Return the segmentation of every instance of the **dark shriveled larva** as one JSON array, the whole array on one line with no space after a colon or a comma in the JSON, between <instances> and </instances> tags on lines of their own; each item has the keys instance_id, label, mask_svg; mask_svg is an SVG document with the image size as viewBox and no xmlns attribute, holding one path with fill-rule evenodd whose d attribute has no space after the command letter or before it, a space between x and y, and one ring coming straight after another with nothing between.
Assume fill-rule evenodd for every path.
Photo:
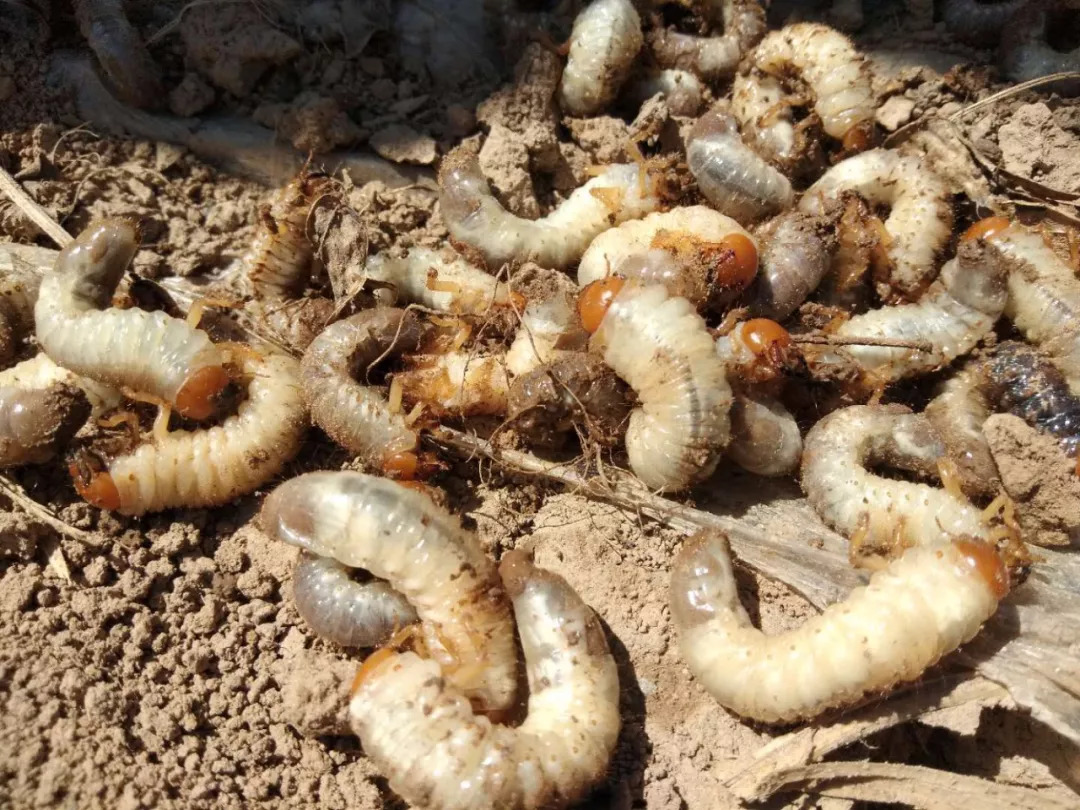
<instances>
[{"instance_id":1,"label":"dark shriveled larva","mask_svg":"<svg viewBox=\"0 0 1080 810\"><path fill-rule=\"evenodd\" d=\"M78 374L158 398L188 418L205 419L215 412L217 396L229 383L222 352L205 333L162 312L148 312L138 309L121 310L109 307L110 299L138 247L135 228L125 220L109 219L91 225L59 254L54 270L44 276L35 308L36 335L44 351L58 364Z\"/></svg>"},{"instance_id":2,"label":"dark shriveled larva","mask_svg":"<svg viewBox=\"0 0 1080 810\"><path fill-rule=\"evenodd\" d=\"M363 381L376 361L395 358L418 349L425 330L414 312L393 308L377 308L364 311L330 325L308 347L301 362L302 389L313 421L336 442L374 469L401 468L407 455L413 457L411 466L415 467L418 434L405 423L405 414L391 408L384 393Z\"/></svg>"},{"instance_id":3,"label":"dark shriveled larva","mask_svg":"<svg viewBox=\"0 0 1080 810\"><path fill-rule=\"evenodd\" d=\"M147 108L159 106L166 97L160 72L137 31L128 20L122 0L73 0L75 17L83 36L94 53L103 72L123 100L138 107Z\"/></svg>"},{"instance_id":4,"label":"dark shriveled larva","mask_svg":"<svg viewBox=\"0 0 1080 810\"><path fill-rule=\"evenodd\" d=\"M1008 592L1010 575L992 545L968 537L928 547L913 547L870 578L869 583L795 629L769 637L753 626L740 602L727 537L717 532L703 532L686 541L672 567L671 601L681 654L695 677L723 705L743 717L771 723L813 718L830 708L853 704L868 693L882 692L901 682L914 680L945 655L975 636Z\"/></svg>"},{"instance_id":5,"label":"dark shriveled larva","mask_svg":"<svg viewBox=\"0 0 1080 810\"><path fill-rule=\"evenodd\" d=\"M525 659L529 686L527 718L517 727L496 724L476 714L436 661L383 649L369 657L356 676L349 708L350 721L366 753L388 779L390 787L410 804L438 810L558 810L579 801L606 776L620 728L618 673L598 617L561 577L534 566L523 552L513 550L504 556L499 572L511 597Z\"/></svg>"},{"instance_id":6,"label":"dark shriveled larva","mask_svg":"<svg viewBox=\"0 0 1080 810\"><path fill-rule=\"evenodd\" d=\"M84 392L74 385L60 383L39 389L31 389L15 386L0 386L0 469L24 464L41 463L50 459L69 442L90 415L90 405Z\"/></svg>"},{"instance_id":7,"label":"dark shriveled larva","mask_svg":"<svg viewBox=\"0 0 1080 810\"><path fill-rule=\"evenodd\" d=\"M349 472L313 472L285 481L266 498L260 514L260 526L268 536L384 579L414 607L420 619L422 635L434 667L482 710L499 711L513 706L517 684L517 657L509 602L492 561L483 553L475 536L463 529L457 520L423 494L382 478Z\"/></svg>"},{"instance_id":8,"label":"dark shriveled larva","mask_svg":"<svg viewBox=\"0 0 1080 810\"><path fill-rule=\"evenodd\" d=\"M345 647L372 647L384 642L396 631L416 621L418 615L406 598L385 582L378 580L359 582L353 579L348 568L334 559L301 552L293 571L293 595L297 611L312 630L318 635Z\"/></svg>"}]
</instances>

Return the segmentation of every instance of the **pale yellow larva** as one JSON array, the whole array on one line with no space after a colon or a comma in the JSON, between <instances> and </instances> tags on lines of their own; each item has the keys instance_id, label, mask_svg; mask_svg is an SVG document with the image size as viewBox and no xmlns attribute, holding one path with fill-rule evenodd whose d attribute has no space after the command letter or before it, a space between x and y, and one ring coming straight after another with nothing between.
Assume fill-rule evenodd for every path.
<instances>
[{"instance_id":1,"label":"pale yellow larva","mask_svg":"<svg viewBox=\"0 0 1080 810\"><path fill-rule=\"evenodd\" d=\"M618 673L598 617L561 577L532 565L524 553L512 550L503 559L499 570L512 599L527 670L530 691L527 718L517 727L502 726L474 713L461 691L448 681L438 663L410 652L378 651L365 662L356 678L349 710L351 723L368 755L388 780L391 788L411 804L439 810L554 810L574 803L605 778L620 729Z\"/></svg>"},{"instance_id":2,"label":"pale yellow larva","mask_svg":"<svg viewBox=\"0 0 1080 810\"><path fill-rule=\"evenodd\" d=\"M754 627L740 603L727 537L717 532L704 532L686 541L672 568L671 593L673 620L679 632L679 651L693 674L722 705L743 717L774 724L812 718L831 708L853 704L867 694L885 691L900 682L914 680L942 657L975 636L1009 590L1009 573L994 548L983 541L967 538L933 546L911 548L840 602L832 605L797 628L771 637Z\"/></svg>"},{"instance_id":3,"label":"pale yellow larva","mask_svg":"<svg viewBox=\"0 0 1080 810\"><path fill-rule=\"evenodd\" d=\"M620 88L630 73L636 57L644 42L639 15L630 0L593 0L576 18L570 35L568 59L559 87L559 102L564 112L576 116L594 115L603 111L616 97Z\"/></svg>"}]
</instances>

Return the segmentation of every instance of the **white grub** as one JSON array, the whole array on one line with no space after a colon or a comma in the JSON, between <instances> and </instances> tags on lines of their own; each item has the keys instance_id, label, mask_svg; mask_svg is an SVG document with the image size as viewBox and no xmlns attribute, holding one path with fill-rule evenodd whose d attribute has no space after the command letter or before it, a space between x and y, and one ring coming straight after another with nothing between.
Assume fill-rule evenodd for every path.
<instances>
[{"instance_id":1,"label":"white grub","mask_svg":"<svg viewBox=\"0 0 1080 810\"><path fill-rule=\"evenodd\" d=\"M0 364L10 361L16 354L19 347L24 339L33 332L34 324L33 312L41 281L39 273L14 267L4 268L0 281Z\"/></svg>"},{"instance_id":2,"label":"white grub","mask_svg":"<svg viewBox=\"0 0 1080 810\"><path fill-rule=\"evenodd\" d=\"M612 102L631 71L636 57L644 42L639 15L630 0L593 0L576 18L570 35L568 60L559 85L559 103L565 113L576 116L594 115L602 111Z\"/></svg>"},{"instance_id":3,"label":"white grub","mask_svg":"<svg viewBox=\"0 0 1080 810\"><path fill-rule=\"evenodd\" d=\"M205 333L164 312L109 308L109 301L137 248L135 227L123 220L111 219L92 224L58 255L55 268L43 278L35 311L37 338L43 350L58 364L78 374L112 385L124 386L165 401L186 417L201 419L211 416L215 408L214 398L228 383L223 353Z\"/></svg>"},{"instance_id":4,"label":"white grub","mask_svg":"<svg viewBox=\"0 0 1080 810\"><path fill-rule=\"evenodd\" d=\"M394 382L401 386L403 401L408 408L421 403L428 412L438 417L462 418L480 416L506 415L510 381L504 354L483 354L473 351L463 350L431 355L415 355L408 358L409 368L394 375Z\"/></svg>"},{"instance_id":5,"label":"white grub","mask_svg":"<svg viewBox=\"0 0 1080 810\"><path fill-rule=\"evenodd\" d=\"M303 394L313 421L334 440L373 469L382 470L407 453L415 454L419 441L416 431L406 423L404 413L391 407L383 390L368 383L367 377L376 361L395 359L418 348L424 333L421 323L413 312L392 308L378 308L364 311L330 325L309 346L300 362Z\"/></svg>"},{"instance_id":6,"label":"white grub","mask_svg":"<svg viewBox=\"0 0 1080 810\"><path fill-rule=\"evenodd\" d=\"M789 180L743 143L735 119L727 112L715 109L708 112L698 120L688 136L686 151L688 167L703 194L717 210L741 222L749 223L783 211L793 204L794 194Z\"/></svg>"},{"instance_id":7,"label":"white grub","mask_svg":"<svg viewBox=\"0 0 1080 810\"><path fill-rule=\"evenodd\" d=\"M293 571L293 596L297 612L317 635L345 647L372 647L384 642L396 631L417 621L417 614L406 598L383 580L361 582L354 580L349 569L334 559L301 552Z\"/></svg>"},{"instance_id":8,"label":"white grub","mask_svg":"<svg viewBox=\"0 0 1080 810\"><path fill-rule=\"evenodd\" d=\"M1080 395L1080 283L1071 267L1047 245L1039 234L1015 223L986 239L1002 255L1007 267L1008 299L1004 312L1028 340L1037 345L1065 375L1074 394Z\"/></svg>"},{"instance_id":9,"label":"white grub","mask_svg":"<svg viewBox=\"0 0 1080 810\"><path fill-rule=\"evenodd\" d=\"M660 284L666 287L671 295L688 298L697 308L714 307L728 302L751 282L756 271L756 241L735 219L703 206L688 206L649 214L641 219L630 220L597 236L585 252L578 267L578 282L581 287L610 275L617 275L646 284ZM743 236L754 249L754 266L749 268L722 259L727 250L725 239L734 235Z\"/></svg>"},{"instance_id":10,"label":"white grub","mask_svg":"<svg viewBox=\"0 0 1080 810\"><path fill-rule=\"evenodd\" d=\"M441 212L453 239L475 248L483 257L490 269L500 269L505 263L530 260L549 269L565 269L577 261L593 239L614 224L641 217L660 206L653 180L642 166L631 164L610 165L574 192L545 217L537 220L522 219L506 211L493 195L482 172L476 155L460 148L445 158L440 170Z\"/></svg>"},{"instance_id":11,"label":"white grub","mask_svg":"<svg viewBox=\"0 0 1080 810\"><path fill-rule=\"evenodd\" d=\"M847 37L827 26L816 23L795 23L767 34L749 57L750 66L768 75L780 78L796 75L813 96L813 107L826 133L837 140L852 139L852 132L870 132L877 104L872 90L869 64Z\"/></svg>"},{"instance_id":12,"label":"white grub","mask_svg":"<svg viewBox=\"0 0 1080 810\"><path fill-rule=\"evenodd\" d=\"M723 34L710 36L697 36L663 28L654 29L649 36L649 44L655 60L661 67L682 69L693 73L708 82L731 77L744 54L760 41L767 29L765 11L760 0L710 0L706 4L711 21L723 23Z\"/></svg>"},{"instance_id":13,"label":"white grub","mask_svg":"<svg viewBox=\"0 0 1080 810\"><path fill-rule=\"evenodd\" d=\"M252 244L241 260L240 275L247 292L259 299L270 300L296 298L304 291L310 280L314 246L307 237L307 224L313 203L327 188L331 182L328 178L303 171L298 177L272 194L268 202L259 208L256 235Z\"/></svg>"},{"instance_id":14,"label":"white grub","mask_svg":"<svg viewBox=\"0 0 1080 810\"><path fill-rule=\"evenodd\" d=\"M302 474L279 485L264 501L259 520L262 530L270 537L357 569L363 569L383 580L408 600L420 618L422 635L434 667L481 711L505 710L514 704L517 682L517 660L510 603L492 560L483 553L476 537L426 495L385 479L354 472L322 472Z\"/></svg>"},{"instance_id":15,"label":"white grub","mask_svg":"<svg viewBox=\"0 0 1080 810\"><path fill-rule=\"evenodd\" d=\"M1001 40L1000 65L1004 77L1013 82L1022 82L1061 72L1074 72L1080 69L1080 47L1064 52L1056 50L1047 40L1054 13L1078 9L1075 0L1046 0L1028 3L1009 19ZM1075 88L1076 84L1073 80L1070 87Z\"/></svg>"},{"instance_id":16,"label":"white grub","mask_svg":"<svg viewBox=\"0 0 1080 810\"><path fill-rule=\"evenodd\" d=\"M761 393L752 391L736 393L731 411L731 440L727 449L727 457L747 471L758 475L774 477L787 475L797 470L802 453L802 439L796 419L777 398Z\"/></svg>"},{"instance_id":17,"label":"white grub","mask_svg":"<svg viewBox=\"0 0 1080 810\"><path fill-rule=\"evenodd\" d=\"M526 719L518 728L492 723L488 718L476 715L436 661L422 659L414 653L376 652L358 674L349 710L351 723L366 753L388 779L391 789L412 805L443 810L554 810L576 803L605 778L620 729L618 672L597 616L561 577L533 566L521 551L508 552L499 569L511 597L525 659L530 691Z\"/></svg>"},{"instance_id":18,"label":"white grub","mask_svg":"<svg viewBox=\"0 0 1080 810\"><path fill-rule=\"evenodd\" d=\"M748 68L734 77L732 90L731 111L746 142L754 152L789 176L801 175L823 160L820 145L812 133L807 133L807 125L796 126L792 107L794 102L785 92L780 79Z\"/></svg>"},{"instance_id":19,"label":"white grub","mask_svg":"<svg viewBox=\"0 0 1080 810\"><path fill-rule=\"evenodd\" d=\"M483 315L497 307L522 307L523 299L511 291L508 285L481 269L474 266L461 256L421 247L412 247L404 258L380 254L369 258L365 266L365 276L369 280L391 285L397 294L399 304L415 304L448 313L464 315Z\"/></svg>"},{"instance_id":20,"label":"white grub","mask_svg":"<svg viewBox=\"0 0 1080 810\"><path fill-rule=\"evenodd\" d=\"M868 381L880 385L935 370L968 353L989 334L1005 309L1007 296L1005 275L998 263L991 260L975 245L961 245L961 255L946 263L938 280L934 282L917 303L884 307L850 318L831 333L839 337L923 342L933 350L865 345L845 345L838 353L854 361L865 374Z\"/></svg>"},{"instance_id":21,"label":"white grub","mask_svg":"<svg viewBox=\"0 0 1080 810\"><path fill-rule=\"evenodd\" d=\"M90 406L86 396L79 387L58 382L45 388L26 388L18 386L0 385L0 469L32 463L42 463L50 459L71 440L90 414Z\"/></svg>"},{"instance_id":22,"label":"white grub","mask_svg":"<svg viewBox=\"0 0 1080 810\"><path fill-rule=\"evenodd\" d=\"M75 374L58 365L42 352L34 356L0 372L0 386L12 386L24 389L43 389L56 385L66 385L78 387L84 392L92 408L92 415L101 416L107 411L116 408L122 402L122 394L115 388Z\"/></svg>"},{"instance_id":23,"label":"white grub","mask_svg":"<svg viewBox=\"0 0 1080 810\"><path fill-rule=\"evenodd\" d=\"M992 412L984 387L980 361L970 361L941 385L936 396L926 406L924 414L943 441L949 458L955 463L961 488L970 497L995 496L1001 489L1000 475L983 431L983 425Z\"/></svg>"},{"instance_id":24,"label":"white grub","mask_svg":"<svg viewBox=\"0 0 1080 810\"><path fill-rule=\"evenodd\" d=\"M938 660L975 636L1008 591L1008 572L992 546L977 540L964 539L934 547L909 549L844 599L792 630L771 637L754 627L739 600L728 539L718 532L703 532L687 540L673 564L671 587L672 618L678 630L680 653L693 674L722 705L743 717L773 724L812 718L831 708L853 704L869 693L882 693L896 684L917 679Z\"/></svg>"},{"instance_id":25,"label":"white grub","mask_svg":"<svg viewBox=\"0 0 1080 810\"><path fill-rule=\"evenodd\" d=\"M945 0L943 7L943 17L947 29L953 37L968 44L989 48L996 48L1002 37L1002 33L1007 21L1029 0L998 0L994 3L983 0Z\"/></svg>"},{"instance_id":26,"label":"white grub","mask_svg":"<svg viewBox=\"0 0 1080 810\"><path fill-rule=\"evenodd\" d=\"M251 492L277 475L299 450L307 422L300 389L299 366L292 358L282 355L257 356L254 352L243 352L237 362L241 376L248 380L246 398L239 405L236 412L217 425L196 431L182 430L172 431L108 461L103 471L73 471L80 494L94 505L132 515L174 508L200 508L225 504Z\"/></svg>"},{"instance_id":27,"label":"white grub","mask_svg":"<svg viewBox=\"0 0 1080 810\"><path fill-rule=\"evenodd\" d=\"M946 456L945 446L925 416L915 414L901 406L866 406L853 406L834 411L814 425L805 437L802 461L802 487L811 505L826 523L853 540L852 557L858 558L861 546L887 551L908 546L939 545L955 537L986 537L989 529L979 510L964 497L921 483L892 479L870 472L870 466L885 466L926 476L938 476L938 463Z\"/></svg>"},{"instance_id":28,"label":"white grub","mask_svg":"<svg viewBox=\"0 0 1080 810\"><path fill-rule=\"evenodd\" d=\"M890 212L884 226L889 238L886 250L890 266L888 277L878 284L879 294L884 299L897 296L910 300L920 294L935 276L937 256L946 245L952 232L953 214L948 187L918 157L901 155L893 150L875 149L849 158L837 164L808 189L799 204L803 211L822 214L828 201L839 200L843 192L854 191L873 205L889 206Z\"/></svg>"},{"instance_id":29,"label":"white grub","mask_svg":"<svg viewBox=\"0 0 1080 810\"><path fill-rule=\"evenodd\" d=\"M562 292L558 292L546 301L531 302L526 306L518 329L506 357L506 366L511 375L518 377L586 347L589 336L582 327L576 308L576 301Z\"/></svg>"},{"instance_id":30,"label":"white grub","mask_svg":"<svg viewBox=\"0 0 1080 810\"><path fill-rule=\"evenodd\" d=\"M712 474L729 439L729 414L732 398L723 363L703 320L685 298L670 296L663 286L627 284L615 298L591 340L589 350L601 353L605 363L632 387L641 404L631 414L625 441L631 469L648 487L661 491L679 491Z\"/></svg>"},{"instance_id":31,"label":"white grub","mask_svg":"<svg viewBox=\"0 0 1080 810\"><path fill-rule=\"evenodd\" d=\"M704 89L702 84L694 74L685 70L669 69L655 69L645 73L639 78L630 82L622 94L625 99L638 108L647 100L657 95L662 96L671 115L689 117L698 114L704 102Z\"/></svg>"},{"instance_id":32,"label":"white grub","mask_svg":"<svg viewBox=\"0 0 1080 810\"><path fill-rule=\"evenodd\" d=\"M762 226L754 233L760 247L759 271L745 298L752 316L783 320L796 310L816 289L830 268L832 256L837 246L835 232L837 217L831 212L819 216L794 209L785 212Z\"/></svg>"}]
</instances>

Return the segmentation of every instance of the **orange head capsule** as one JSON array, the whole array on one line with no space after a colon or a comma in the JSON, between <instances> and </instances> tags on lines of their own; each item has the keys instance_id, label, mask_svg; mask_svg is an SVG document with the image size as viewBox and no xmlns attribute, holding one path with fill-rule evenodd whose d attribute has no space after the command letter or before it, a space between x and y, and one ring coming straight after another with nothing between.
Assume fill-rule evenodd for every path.
<instances>
[{"instance_id":1,"label":"orange head capsule","mask_svg":"<svg viewBox=\"0 0 1080 810\"><path fill-rule=\"evenodd\" d=\"M176 409L183 417L197 420L206 419L215 412L215 399L228 384L230 380L224 368L220 366L208 366L198 370L187 378L177 393L175 404Z\"/></svg>"},{"instance_id":2,"label":"orange head capsule","mask_svg":"<svg viewBox=\"0 0 1080 810\"><path fill-rule=\"evenodd\" d=\"M872 145L874 140L874 126L872 121L865 121L850 127L841 139L842 146L844 151L850 153L855 153L864 151Z\"/></svg>"},{"instance_id":3,"label":"orange head capsule","mask_svg":"<svg viewBox=\"0 0 1080 810\"><path fill-rule=\"evenodd\" d=\"M68 466L77 493L88 503L96 507L107 510L115 510L120 508L121 500L119 492L110 474L106 471L100 471L85 473L79 469L77 464L73 463Z\"/></svg>"},{"instance_id":4,"label":"orange head capsule","mask_svg":"<svg viewBox=\"0 0 1080 810\"><path fill-rule=\"evenodd\" d=\"M589 283L581 292L578 301L578 309L583 328L591 334L598 330L612 302L622 289L625 284L625 279L617 276L611 276Z\"/></svg>"},{"instance_id":5,"label":"orange head capsule","mask_svg":"<svg viewBox=\"0 0 1080 810\"><path fill-rule=\"evenodd\" d=\"M790 334L777 322L763 318L757 318L746 321L742 328L742 337L747 347L757 356L762 356L789 347L792 342Z\"/></svg>"},{"instance_id":6,"label":"orange head capsule","mask_svg":"<svg viewBox=\"0 0 1080 810\"><path fill-rule=\"evenodd\" d=\"M419 459L415 452L405 451L389 455L382 460L383 473L390 478L402 480L410 480L415 477L419 464Z\"/></svg>"},{"instance_id":7,"label":"orange head capsule","mask_svg":"<svg viewBox=\"0 0 1080 810\"><path fill-rule=\"evenodd\" d=\"M390 646L378 649L366 658L358 669L350 689L350 696L354 695L371 676L379 668L390 659L398 657L398 652Z\"/></svg>"},{"instance_id":8,"label":"orange head capsule","mask_svg":"<svg viewBox=\"0 0 1080 810\"><path fill-rule=\"evenodd\" d=\"M987 586L999 600L1005 597L1009 590L1009 576L1007 568L999 555L992 545L976 539L962 538L954 541L954 546L961 555L963 561Z\"/></svg>"},{"instance_id":9,"label":"orange head capsule","mask_svg":"<svg viewBox=\"0 0 1080 810\"><path fill-rule=\"evenodd\" d=\"M746 234L734 233L724 237L718 244L722 252L717 263L716 279L724 287L743 289L754 279L758 268L758 252L755 244Z\"/></svg>"},{"instance_id":10,"label":"orange head capsule","mask_svg":"<svg viewBox=\"0 0 1080 810\"><path fill-rule=\"evenodd\" d=\"M973 224L965 231L961 237L961 242L966 242L978 239L988 239L1011 226L1011 222L1007 217L1001 216L993 216L982 219Z\"/></svg>"}]
</instances>

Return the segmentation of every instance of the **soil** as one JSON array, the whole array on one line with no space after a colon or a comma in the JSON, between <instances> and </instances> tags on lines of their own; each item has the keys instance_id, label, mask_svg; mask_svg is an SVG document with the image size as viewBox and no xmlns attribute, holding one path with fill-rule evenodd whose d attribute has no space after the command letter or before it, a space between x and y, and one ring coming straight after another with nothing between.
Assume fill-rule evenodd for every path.
<instances>
[{"instance_id":1,"label":"soil","mask_svg":"<svg viewBox=\"0 0 1080 810\"><path fill-rule=\"evenodd\" d=\"M82 538L61 535L0 493L0 805L13 808L375 808L400 806L343 722L347 691L361 656L314 637L297 615L290 594L294 550L268 541L252 524L263 492L216 511L186 510L131 520L95 510L76 499L62 464L16 470L12 478ZM162 104L175 115L239 116L270 127L299 150L369 149L389 159L427 168L464 138L481 141L480 162L507 207L533 217L585 180L590 166L624 159L628 135L659 152L687 126L654 103L623 118L560 121L552 102L558 57L539 43L518 49L517 83L505 85L482 51L464 78L424 70L423 50L399 48L394 33L382 30L376 3L317 2L289 25L277 23L270 3L194 4L141 0L125 4L171 89ZM588 801L590 807L672 810L741 806L721 785L722 773L784 731L742 723L707 695L681 662L667 604L668 569L682 536L676 531L533 479L513 478L453 458L436 482L493 556L521 547L568 580L602 618L619 667L623 732L605 784ZM143 221L144 241L133 270L148 277L213 275L243 254L267 188L217 169L176 145L125 139L83 124L68 93L49 74L53 54L85 48L65 4L55 3L45 27L16 0L11 21L0 20L0 164L68 231L77 232L97 216L131 215ZM1080 782L1075 748L1019 711L979 710L957 727L905 724L843 751L843 758L911 762L1031 788L1066 807ZM985 67L991 56L951 42L941 29L905 32L892 3L890 12L872 16L860 41L881 60L888 105L878 119L891 131L934 109L947 114L997 88ZM1080 194L1079 106L1071 99L1028 93L990 108L970 122L970 139L1014 174ZM997 458L1026 525L1075 539L1075 482L1047 461L1054 448L1001 416ZM393 188L374 182L346 189L370 252L448 240L430 187ZM795 627L815 609L786 586L740 568L743 601L767 632ZM7 198L0 198L0 241L50 246L46 237ZM346 465L342 453L315 434L288 473ZM794 488L735 475L752 494L740 513L772 498L796 499ZM769 806L837 808L853 806L844 798L791 793ZM959 184L976 175L966 164L956 169Z\"/></svg>"}]
</instances>

